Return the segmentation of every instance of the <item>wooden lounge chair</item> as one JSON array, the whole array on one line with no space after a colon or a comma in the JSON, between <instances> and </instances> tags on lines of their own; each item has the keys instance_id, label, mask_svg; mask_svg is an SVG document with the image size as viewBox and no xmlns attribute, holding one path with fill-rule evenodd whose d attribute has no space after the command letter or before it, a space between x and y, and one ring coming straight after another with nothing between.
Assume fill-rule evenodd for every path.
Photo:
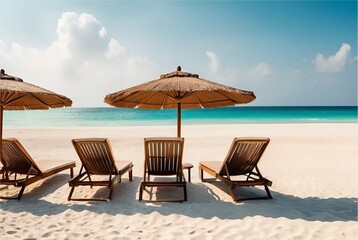
<instances>
[{"instance_id":1,"label":"wooden lounge chair","mask_svg":"<svg viewBox=\"0 0 358 240\"><path fill-rule=\"evenodd\" d=\"M144 138L145 150L144 173L143 179L140 186L139 201L143 200L142 199L143 193L146 187L182 187L184 192L184 200L174 200L180 202L187 201L186 181L183 174L182 165L183 148L184 144L184 138ZM171 176L176 179L174 181L162 181L163 176L166 180ZM152 176L156 176L154 181L149 178Z\"/></svg>"},{"instance_id":2,"label":"wooden lounge chair","mask_svg":"<svg viewBox=\"0 0 358 240\"><path fill-rule=\"evenodd\" d=\"M82 165L78 176L75 177L68 182L71 189L67 200L84 201L92 200L95 201L110 201L112 196L113 188L114 184L121 181L121 176L127 172L129 173L129 180L132 181L132 172L133 164L129 161L115 161L112 152L109 140L105 138L87 138L83 139L73 139L72 143L81 161ZM74 189L79 186L106 186L110 189L108 198L71 198L74 191ZM103 179L104 176L108 176L108 179Z\"/></svg>"},{"instance_id":3,"label":"wooden lounge chair","mask_svg":"<svg viewBox=\"0 0 358 240\"><path fill-rule=\"evenodd\" d=\"M199 172L201 180L204 181L203 174L203 170L216 178L224 182L229 188L233 201L238 201L252 199L260 199L267 198L271 199L272 197L268 187L272 185L272 182L262 176L257 165L270 140L269 138L235 138L227 155L224 162L216 161L203 161L199 163ZM249 198L241 199L236 198L234 191L234 187L251 187L259 185L264 186L268 197Z\"/></svg>"},{"instance_id":4,"label":"wooden lounge chair","mask_svg":"<svg viewBox=\"0 0 358 240\"><path fill-rule=\"evenodd\" d=\"M75 166L75 162L68 162L56 160L39 161L35 162L25 149L17 139L12 138L10 139L2 139L2 157L1 162L2 164L0 185L12 185L16 187L20 187L17 197L4 196L0 196L0 198L5 199L16 199L20 200L23 194L25 187L37 181L48 177L57 173L65 170L70 169L71 178L73 175L73 169Z\"/></svg>"}]
</instances>

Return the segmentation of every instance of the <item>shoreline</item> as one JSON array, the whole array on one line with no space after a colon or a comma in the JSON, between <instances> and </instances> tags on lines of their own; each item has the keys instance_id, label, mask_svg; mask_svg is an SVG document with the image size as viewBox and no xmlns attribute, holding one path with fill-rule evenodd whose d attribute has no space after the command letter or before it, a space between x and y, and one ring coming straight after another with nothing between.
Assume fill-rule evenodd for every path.
<instances>
[{"instance_id":1,"label":"shoreline","mask_svg":"<svg viewBox=\"0 0 358 240\"><path fill-rule=\"evenodd\" d=\"M37 126L15 126L10 127L4 126L3 129L5 132L8 128L9 130L24 129L75 129L80 128L78 129L105 128L143 128L160 128L175 127L176 129L177 124L169 124L167 125L134 125L120 126L122 125L114 126L106 126L102 125L96 126L54 126L56 127L50 126L45 126L41 127ZM186 124L182 123L181 127L194 126L210 127L219 126L227 127L234 126L238 126L242 125L247 126L273 125L290 125L288 126L297 125L354 125L358 126L358 118L356 122L321 122L313 123L315 122L289 123L226 123L204 124L199 123L197 124Z\"/></svg>"}]
</instances>

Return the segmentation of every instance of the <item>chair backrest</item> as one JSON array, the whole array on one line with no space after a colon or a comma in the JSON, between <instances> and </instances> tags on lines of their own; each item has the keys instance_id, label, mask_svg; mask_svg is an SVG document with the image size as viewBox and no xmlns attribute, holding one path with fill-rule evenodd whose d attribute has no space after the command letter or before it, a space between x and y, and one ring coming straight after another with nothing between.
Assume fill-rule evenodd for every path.
<instances>
[{"instance_id":1,"label":"chair backrest","mask_svg":"<svg viewBox=\"0 0 358 240\"><path fill-rule=\"evenodd\" d=\"M227 175L227 169L229 175L239 175L244 174L251 173L258 163L268 144L270 140L269 138L235 138L233 141L229 151L226 157L220 172L220 175Z\"/></svg>"},{"instance_id":2,"label":"chair backrest","mask_svg":"<svg viewBox=\"0 0 358 240\"><path fill-rule=\"evenodd\" d=\"M105 138L84 138L82 139L73 139L72 143L81 161L83 166L88 173L91 174L105 175L114 174L118 173L118 170L115 164L114 159L109 141Z\"/></svg>"},{"instance_id":3,"label":"chair backrest","mask_svg":"<svg viewBox=\"0 0 358 240\"><path fill-rule=\"evenodd\" d=\"M29 173L33 175L42 174L41 170L18 140L14 138L7 139L2 139L2 157L1 162L6 168L6 170L12 172L20 174L27 174Z\"/></svg>"},{"instance_id":4,"label":"chair backrest","mask_svg":"<svg viewBox=\"0 0 358 240\"><path fill-rule=\"evenodd\" d=\"M145 169L149 175L175 175L179 176L182 170L182 162L184 142L184 138L171 138L144 138L145 146Z\"/></svg>"}]
</instances>

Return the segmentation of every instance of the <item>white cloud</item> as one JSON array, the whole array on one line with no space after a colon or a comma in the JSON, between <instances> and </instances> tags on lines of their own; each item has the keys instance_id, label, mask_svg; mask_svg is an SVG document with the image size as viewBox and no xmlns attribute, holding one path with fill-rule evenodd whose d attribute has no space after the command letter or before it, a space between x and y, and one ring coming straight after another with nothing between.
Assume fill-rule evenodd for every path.
<instances>
[{"instance_id":1,"label":"white cloud","mask_svg":"<svg viewBox=\"0 0 358 240\"><path fill-rule=\"evenodd\" d=\"M105 56L108 58L114 58L119 57L126 54L126 49L122 46L120 44L117 40L113 39L111 39L108 45L108 47L105 53Z\"/></svg>"},{"instance_id":2,"label":"white cloud","mask_svg":"<svg viewBox=\"0 0 358 240\"><path fill-rule=\"evenodd\" d=\"M343 43L341 47L336 53L335 55L332 55L325 59L323 55L321 54L317 54L315 59L312 61L316 68L317 73L318 72L327 73L334 73L342 71L347 62L347 59L351 49L350 45L346 43Z\"/></svg>"},{"instance_id":3,"label":"white cloud","mask_svg":"<svg viewBox=\"0 0 358 240\"><path fill-rule=\"evenodd\" d=\"M155 65L148 56L141 56L127 55L127 49L119 43L117 39L107 37L108 34L106 28L92 15L85 13L79 14L72 12L65 12L58 21L57 33L58 37L46 48L42 49L25 47L21 44L12 42L9 46L0 39L0 55L2 62L2 66L8 74L14 75L22 78L26 81L43 87L67 96L73 100L74 106L107 106L102 102L106 94L117 91L125 87L132 86L142 81L150 80L155 74Z\"/></svg>"},{"instance_id":4,"label":"white cloud","mask_svg":"<svg viewBox=\"0 0 358 240\"><path fill-rule=\"evenodd\" d=\"M15 42L11 44L11 51L10 49L11 54L15 55L16 56L20 55L20 53L21 55L24 49L21 45Z\"/></svg>"},{"instance_id":5,"label":"white cloud","mask_svg":"<svg viewBox=\"0 0 358 240\"><path fill-rule=\"evenodd\" d=\"M214 53L210 51L206 51L206 54L209 59L209 68L212 74L213 73L217 73L217 72L219 68L219 60L215 53Z\"/></svg>"},{"instance_id":6,"label":"white cloud","mask_svg":"<svg viewBox=\"0 0 358 240\"><path fill-rule=\"evenodd\" d=\"M270 75L273 74L273 71L272 71L267 63L258 63L254 68L250 70L250 73L255 76L261 77L265 77Z\"/></svg>"},{"instance_id":7,"label":"white cloud","mask_svg":"<svg viewBox=\"0 0 358 240\"><path fill-rule=\"evenodd\" d=\"M107 32L105 28L103 27L102 27L99 32L99 36L102 38L106 36L107 34Z\"/></svg>"},{"instance_id":8,"label":"white cloud","mask_svg":"<svg viewBox=\"0 0 358 240\"><path fill-rule=\"evenodd\" d=\"M159 77L158 75L153 74L153 70L155 67L155 65L147 55L143 56L137 56L131 55L125 59L125 61L124 78L129 80L131 83L131 85L140 83L140 82L152 80Z\"/></svg>"},{"instance_id":9,"label":"white cloud","mask_svg":"<svg viewBox=\"0 0 358 240\"><path fill-rule=\"evenodd\" d=\"M98 20L91 15L84 13L79 15L73 12L67 12L62 14L61 18L59 19L57 28L58 38L57 44L63 48L66 52L70 58L76 58L81 57L86 58L89 56L103 52L106 47L106 41L102 38L105 36L106 30Z\"/></svg>"}]
</instances>

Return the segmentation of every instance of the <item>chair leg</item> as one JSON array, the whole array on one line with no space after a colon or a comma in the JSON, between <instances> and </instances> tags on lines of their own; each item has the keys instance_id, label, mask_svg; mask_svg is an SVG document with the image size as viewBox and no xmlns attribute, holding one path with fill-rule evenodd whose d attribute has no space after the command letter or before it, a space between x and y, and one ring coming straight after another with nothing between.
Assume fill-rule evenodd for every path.
<instances>
[{"instance_id":1,"label":"chair leg","mask_svg":"<svg viewBox=\"0 0 358 240\"><path fill-rule=\"evenodd\" d=\"M109 202L111 200L113 191L113 183L110 188L110 190L108 198Z\"/></svg>"},{"instance_id":2,"label":"chair leg","mask_svg":"<svg viewBox=\"0 0 358 240\"><path fill-rule=\"evenodd\" d=\"M183 188L184 188L184 201L187 201L187 192L186 183Z\"/></svg>"},{"instance_id":3,"label":"chair leg","mask_svg":"<svg viewBox=\"0 0 358 240\"><path fill-rule=\"evenodd\" d=\"M256 197L240 198L236 198L236 197L233 192L233 189L236 187L234 186L230 188L230 192L234 202L239 202L247 200L255 200L268 199L272 199L272 196L269 189L267 185L264 185L265 190L267 194L267 197L261 196L263 197Z\"/></svg>"},{"instance_id":4,"label":"chair leg","mask_svg":"<svg viewBox=\"0 0 358 240\"><path fill-rule=\"evenodd\" d=\"M70 191L69 195L68 196L68 201L71 201L72 197L72 195L74 191L75 186L73 186Z\"/></svg>"},{"instance_id":5,"label":"chair leg","mask_svg":"<svg viewBox=\"0 0 358 240\"><path fill-rule=\"evenodd\" d=\"M202 182L204 181L203 176L203 169L199 167L199 175Z\"/></svg>"},{"instance_id":6,"label":"chair leg","mask_svg":"<svg viewBox=\"0 0 358 240\"><path fill-rule=\"evenodd\" d=\"M143 183L141 183L139 193L139 201L143 200L142 199L143 189Z\"/></svg>"},{"instance_id":7,"label":"chair leg","mask_svg":"<svg viewBox=\"0 0 358 240\"><path fill-rule=\"evenodd\" d=\"M133 178L133 174L131 169L129 172L129 179L131 182Z\"/></svg>"},{"instance_id":8,"label":"chair leg","mask_svg":"<svg viewBox=\"0 0 358 240\"><path fill-rule=\"evenodd\" d=\"M25 186L22 186L17 197L18 200L20 200L22 196L25 189Z\"/></svg>"},{"instance_id":9,"label":"chair leg","mask_svg":"<svg viewBox=\"0 0 358 240\"><path fill-rule=\"evenodd\" d=\"M232 185L228 185L230 194L234 202L238 201L237 200L237 199L234 193L234 186Z\"/></svg>"},{"instance_id":10,"label":"chair leg","mask_svg":"<svg viewBox=\"0 0 358 240\"><path fill-rule=\"evenodd\" d=\"M267 185L264 185L266 191L269 199L272 199L272 196L269 189Z\"/></svg>"}]
</instances>

